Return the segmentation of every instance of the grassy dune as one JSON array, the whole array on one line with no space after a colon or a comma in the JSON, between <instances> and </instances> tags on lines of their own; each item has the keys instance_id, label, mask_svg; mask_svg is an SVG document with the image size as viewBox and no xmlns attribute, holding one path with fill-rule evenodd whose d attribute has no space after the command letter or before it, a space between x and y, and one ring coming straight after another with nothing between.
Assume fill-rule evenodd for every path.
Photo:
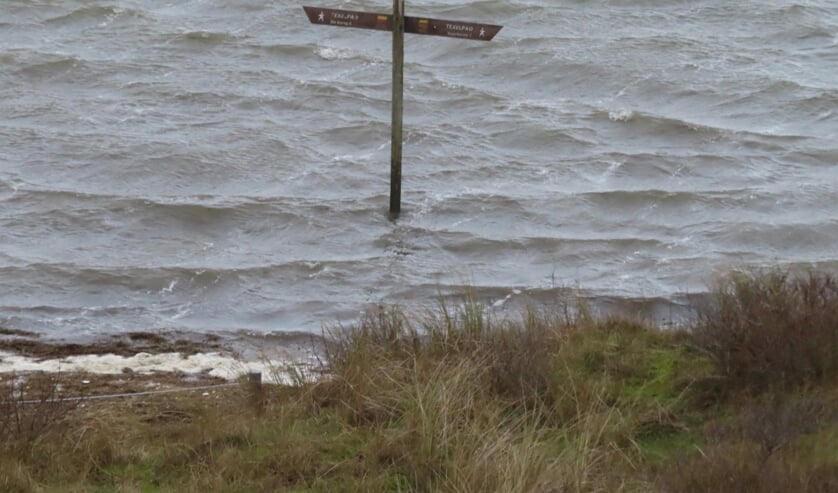
<instances>
[{"instance_id":1,"label":"grassy dune","mask_svg":"<svg viewBox=\"0 0 838 493\"><path fill-rule=\"evenodd\" d=\"M661 330L632 320L592 317L581 305L572 311L528 311L515 321L492 319L476 302L410 315L389 306L367 314L356 326L327 331L325 375L315 380L300 373L296 386L266 386L258 393L243 386L213 396L173 395L142 400L85 402L82 406L55 399L55 377L30 378L30 395L43 395L43 404L22 406L8 383L0 396L0 491L211 491L240 492L263 491L625 492L838 492L838 281L825 274L793 279L779 272L737 276L719 284L689 330Z\"/></svg>"}]
</instances>

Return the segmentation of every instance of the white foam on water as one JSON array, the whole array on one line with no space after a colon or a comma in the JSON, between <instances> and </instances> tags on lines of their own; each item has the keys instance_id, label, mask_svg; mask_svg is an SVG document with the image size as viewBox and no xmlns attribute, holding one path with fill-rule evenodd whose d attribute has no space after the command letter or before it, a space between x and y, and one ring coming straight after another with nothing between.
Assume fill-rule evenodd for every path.
<instances>
[{"instance_id":1,"label":"white foam on water","mask_svg":"<svg viewBox=\"0 0 838 493\"><path fill-rule=\"evenodd\" d=\"M626 109L622 109L614 111L609 111L608 116L611 121L620 122L626 122L631 120L635 115L633 111Z\"/></svg>"},{"instance_id":2,"label":"white foam on water","mask_svg":"<svg viewBox=\"0 0 838 493\"><path fill-rule=\"evenodd\" d=\"M316 51L317 55L326 60L344 60L349 59L354 57L356 55L350 50L331 47L318 47Z\"/></svg>"},{"instance_id":3,"label":"white foam on water","mask_svg":"<svg viewBox=\"0 0 838 493\"><path fill-rule=\"evenodd\" d=\"M251 371L260 372L267 383L294 383L287 370L293 366L306 378L311 377L310 365L302 361L267 359L259 361L243 361L233 356L220 353L202 353L185 356L180 353L138 353L132 356L121 356L113 354L95 355L80 355L49 359L38 359L0 351L0 373L27 373L32 372L65 373L120 374L126 369L142 374L150 374L158 372L179 372L187 374L203 374L231 381L237 379Z\"/></svg>"}]
</instances>

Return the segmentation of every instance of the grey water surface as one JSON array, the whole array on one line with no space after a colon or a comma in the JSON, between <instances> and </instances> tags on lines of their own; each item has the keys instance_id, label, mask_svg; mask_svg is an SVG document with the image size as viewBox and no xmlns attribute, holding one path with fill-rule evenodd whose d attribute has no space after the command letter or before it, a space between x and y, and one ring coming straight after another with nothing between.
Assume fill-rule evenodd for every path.
<instances>
[{"instance_id":1,"label":"grey water surface","mask_svg":"<svg viewBox=\"0 0 838 493\"><path fill-rule=\"evenodd\" d=\"M319 331L323 323L352 320L369 303L423 304L471 285L494 308L524 295L548 303L569 286L609 305L682 305L724 271L752 266L835 269L838 265L838 2L832 0L407 0L407 14L504 24L493 43L407 35L403 215L394 223L387 218L389 184L390 38L387 33L310 25L297 0L4 0L0 2L0 325L63 337L137 330L237 331ZM306 0L325 7L388 12L391 1Z\"/></svg>"}]
</instances>

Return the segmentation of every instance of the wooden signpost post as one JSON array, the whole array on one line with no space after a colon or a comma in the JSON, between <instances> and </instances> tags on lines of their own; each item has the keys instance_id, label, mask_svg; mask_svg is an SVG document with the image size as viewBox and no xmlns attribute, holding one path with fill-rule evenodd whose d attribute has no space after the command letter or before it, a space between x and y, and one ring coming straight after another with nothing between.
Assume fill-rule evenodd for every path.
<instances>
[{"instance_id":1,"label":"wooden signpost post","mask_svg":"<svg viewBox=\"0 0 838 493\"><path fill-rule=\"evenodd\" d=\"M400 214L401 198L401 179L403 100L404 33L440 36L483 41L491 41L503 26L458 21L404 16L404 0L394 0L393 14L384 14L314 7L303 7L311 23L329 26L361 28L393 32L393 59L391 160L390 217L396 217Z\"/></svg>"}]
</instances>

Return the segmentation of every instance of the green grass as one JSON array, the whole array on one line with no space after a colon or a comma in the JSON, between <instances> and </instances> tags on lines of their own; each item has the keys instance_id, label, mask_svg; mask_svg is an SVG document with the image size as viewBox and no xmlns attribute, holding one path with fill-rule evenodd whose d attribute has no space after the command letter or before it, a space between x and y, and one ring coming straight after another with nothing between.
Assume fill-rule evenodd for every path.
<instances>
[{"instance_id":1,"label":"green grass","mask_svg":"<svg viewBox=\"0 0 838 493\"><path fill-rule=\"evenodd\" d=\"M516 321L494 319L473 301L410 315L390 306L369 312L355 326L327 331L326 349L329 362L324 379L288 387L266 387L261 396L250 395L247 387L234 388L218 399L184 395L116 402L90 401L83 408L43 407L37 417L12 419L16 399L10 390L0 400L3 421L0 451L0 491L229 492L278 491L310 492L399 491L500 492L838 491L838 382L829 356L836 356L830 278L813 276L803 281L772 275L752 277L721 289L691 331L660 330L628 319L594 319L583 309L576 314L527 311ZM793 314L752 324L762 292L785 309L799 302ZM772 352L770 369L748 352L758 345L759 330L767 330L773 342L794 349ZM817 333L817 349L800 340L800 333ZM23 431L12 424L34 424ZM726 325L738 336L723 333Z\"/></svg>"}]
</instances>

